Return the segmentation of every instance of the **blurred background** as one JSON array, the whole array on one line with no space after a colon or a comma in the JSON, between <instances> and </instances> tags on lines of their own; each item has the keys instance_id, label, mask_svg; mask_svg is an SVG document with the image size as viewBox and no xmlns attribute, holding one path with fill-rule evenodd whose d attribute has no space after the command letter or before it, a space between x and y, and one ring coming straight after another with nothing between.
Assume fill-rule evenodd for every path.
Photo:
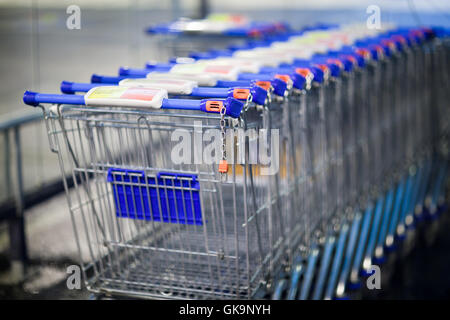
<instances>
[{"instance_id":1,"label":"blurred background","mask_svg":"<svg viewBox=\"0 0 450 320\"><path fill-rule=\"evenodd\" d=\"M163 40L145 33L145 29L154 24L171 21L181 17L200 18L210 13L221 12L244 14L255 20L282 21L296 29L316 22L337 23L354 22L364 23L368 16L366 10L369 5L378 5L381 10L381 23L394 23L398 25L435 25L450 27L450 1L436 0L361 0L357 1L309 0L298 1L286 0L271 1L265 0L186 0L159 1L153 0L57 0L0 0L0 138L0 298L85 298L89 295L83 291L71 292L65 289L65 266L76 263L76 251L56 155L50 152L46 133L39 110L33 110L22 103L22 94L26 90L58 92L61 79L88 83L91 73L116 75L118 66L141 66L149 60L165 61L171 56ZM441 279L437 282L433 274L449 265L450 238L442 234L442 239L435 248L437 255L419 249L401 265L390 291L385 291L383 297L396 298L448 298L450 285ZM65 24L69 15L66 11L71 4L81 8L81 29L69 30ZM11 268L9 252L13 252L16 261L24 261L28 267L25 273L20 264Z\"/></svg>"}]
</instances>

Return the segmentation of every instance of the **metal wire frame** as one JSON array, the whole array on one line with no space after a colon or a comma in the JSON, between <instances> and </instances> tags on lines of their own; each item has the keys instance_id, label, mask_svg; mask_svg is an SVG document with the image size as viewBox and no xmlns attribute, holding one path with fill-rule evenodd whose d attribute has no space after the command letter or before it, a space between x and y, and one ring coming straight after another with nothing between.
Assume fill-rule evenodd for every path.
<instances>
[{"instance_id":1,"label":"metal wire frame","mask_svg":"<svg viewBox=\"0 0 450 320\"><path fill-rule=\"evenodd\" d=\"M88 246L79 245L86 268L94 269L94 277L88 279L91 289L127 295L172 298L217 298L252 297L260 284L276 276L279 270L292 265L299 248L307 248L304 257L323 251L324 238L340 237L351 224L361 217L360 211L371 207L389 190L402 182L409 170L430 160L438 138L448 124L448 117L439 117L446 114L445 95L434 85L443 81L445 72L437 72L440 66L448 67L446 54L432 46L416 48L336 79L291 96L282 103L269 105L261 111L248 110L239 122L227 124L244 129L281 128L280 171L275 175L266 177L260 174L260 167L249 163L250 151L244 146L245 165L233 165L226 184L222 182L214 165L175 165L167 152L172 147L169 135L175 128L185 129L192 133L218 127L219 117L194 113L128 111L105 108L58 107L48 118L51 142L60 154L62 168L69 166L78 183L69 201L77 239ZM159 171L197 174L201 183L202 207L206 223L202 225L168 224L116 217L111 186L106 183L107 171L115 166L143 170L147 179L155 179ZM374 250L361 234L348 261L357 269L342 268L336 251L331 255L339 280L332 276L326 277L326 294L329 299L352 271L358 272L361 265L355 251L362 245L362 254L370 258ZM370 218L371 233L379 233L382 245L389 235L378 228L377 218ZM432 114L426 107L434 101L439 112ZM399 226L406 224L406 217L397 217ZM419 205L424 202L418 195L412 203ZM148 184L131 183L131 186L148 188ZM202 129L192 123L196 120L202 121ZM439 130L434 131L433 123L438 123ZM305 287L305 297L309 296L309 289ZM182 189L192 193L192 188ZM166 189L164 184L156 187ZM420 125L423 130L414 130Z\"/></svg>"},{"instance_id":2,"label":"metal wire frame","mask_svg":"<svg viewBox=\"0 0 450 320\"><path fill-rule=\"evenodd\" d=\"M174 129L182 129L192 134L202 134L209 129L218 129L219 117L196 113L154 112L68 106L56 106L47 116L50 141L53 149L58 152L62 171L68 170L82 183L76 183L74 192L67 195L81 260L88 261L84 269L93 269L93 275L87 281L91 289L136 295L162 297L228 298L233 297L251 297L261 284L279 269L286 257L288 234L285 230L287 215L294 211L281 207L289 196L289 190L284 188L279 173L267 176L260 174L260 168L249 161L249 150L245 150L244 165L233 165L227 182L223 183L219 177L216 164L174 164L170 156L174 142L170 139ZM136 219L128 211L129 219L116 217L116 204L113 199L114 188L121 184L146 190L148 185L135 182L108 184L106 177L110 168L143 169L146 179L156 178L159 171L197 174L201 187L199 192L203 218L203 225L174 224ZM261 129L267 124L276 128L283 127L282 109L274 103L262 111L248 110L240 121L228 121L229 127ZM174 192L157 182L156 189ZM183 192L192 192L193 188L183 188ZM125 210L129 210L130 204L126 204ZM133 207L138 206L133 198Z\"/></svg>"}]
</instances>

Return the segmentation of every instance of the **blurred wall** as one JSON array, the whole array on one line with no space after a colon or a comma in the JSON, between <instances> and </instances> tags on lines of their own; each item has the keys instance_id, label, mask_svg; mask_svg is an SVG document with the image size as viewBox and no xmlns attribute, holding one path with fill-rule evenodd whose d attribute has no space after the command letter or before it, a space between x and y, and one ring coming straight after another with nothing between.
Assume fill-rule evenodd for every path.
<instances>
[{"instance_id":1,"label":"blurred wall","mask_svg":"<svg viewBox=\"0 0 450 320\"><path fill-rule=\"evenodd\" d=\"M0 77L3 84L0 88L0 115L23 107L20 100L23 90L28 89L57 92L60 80L87 81L93 72L111 74L115 74L119 65L141 66L146 60L166 58L163 46L144 33L145 26L164 21L169 21L179 16L195 16L200 0L172 0L168 1L150 0L0 0L0 38L3 47L0 53ZM405 24L429 24L450 25L450 1L438 0L343 0L339 1L331 0L298 1L284 0L272 1L264 0L210 0L210 7L212 12L243 12L255 19L268 20L283 20L295 27L317 22L341 23L351 21L359 21L363 23L367 18L366 9L368 5L375 4L381 6L381 21ZM81 8L81 30L69 30L66 26L67 13L66 8L73 3Z\"/></svg>"}]
</instances>

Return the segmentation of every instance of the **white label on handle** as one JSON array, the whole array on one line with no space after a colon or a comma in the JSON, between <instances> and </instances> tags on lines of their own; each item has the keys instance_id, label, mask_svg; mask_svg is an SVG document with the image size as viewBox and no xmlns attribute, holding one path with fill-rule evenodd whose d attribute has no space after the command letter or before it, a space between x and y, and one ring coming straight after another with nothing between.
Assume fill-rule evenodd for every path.
<instances>
[{"instance_id":1,"label":"white label on handle","mask_svg":"<svg viewBox=\"0 0 450 320\"><path fill-rule=\"evenodd\" d=\"M141 87L152 88L165 89L170 94L175 94L188 95L192 93L193 88L198 87L197 82L188 80L180 79L135 79L129 78L131 79L125 79L119 82L119 86L130 87Z\"/></svg>"},{"instance_id":2,"label":"white label on handle","mask_svg":"<svg viewBox=\"0 0 450 320\"><path fill-rule=\"evenodd\" d=\"M287 63L292 62L292 57L284 55L275 55L272 53L266 51L266 52L250 50L241 50L234 52L234 56L240 59L249 59L254 61L258 61L260 63L265 66L277 66L281 63Z\"/></svg>"},{"instance_id":3,"label":"white label on handle","mask_svg":"<svg viewBox=\"0 0 450 320\"><path fill-rule=\"evenodd\" d=\"M252 60L248 59L242 59L227 57L223 57L225 58L219 58L208 60L200 60L206 64L211 65L232 65L236 67L241 71L239 72L252 73L259 73L259 71L262 65L257 61Z\"/></svg>"},{"instance_id":4,"label":"white label on handle","mask_svg":"<svg viewBox=\"0 0 450 320\"><path fill-rule=\"evenodd\" d=\"M302 58L306 59L311 57L313 53L314 52L310 50L306 48L307 49L302 49L291 47L282 48L276 47L272 47L271 51L274 56L278 56L296 58Z\"/></svg>"},{"instance_id":5,"label":"white label on handle","mask_svg":"<svg viewBox=\"0 0 450 320\"><path fill-rule=\"evenodd\" d=\"M227 80L232 81L237 80L238 74L240 69L232 65L217 65L219 66L205 64L204 62L198 62L193 64L185 64L175 65L170 71L170 73L179 74L190 74L188 75L197 74L209 74L215 77L216 80Z\"/></svg>"},{"instance_id":6,"label":"white label on handle","mask_svg":"<svg viewBox=\"0 0 450 320\"><path fill-rule=\"evenodd\" d=\"M167 98L168 94L166 90L153 88L131 87L109 86L102 86L93 88L86 93L85 98L85 102L87 106L111 106L124 107L147 108L161 108L163 99Z\"/></svg>"},{"instance_id":7,"label":"white label on handle","mask_svg":"<svg viewBox=\"0 0 450 320\"><path fill-rule=\"evenodd\" d=\"M168 73L154 72L150 72L147 76L148 79L167 79L167 80L171 79L188 80L197 82L199 86L215 86L217 82L217 80L213 75L209 74L184 74Z\"/></svg>"}]
</instances>

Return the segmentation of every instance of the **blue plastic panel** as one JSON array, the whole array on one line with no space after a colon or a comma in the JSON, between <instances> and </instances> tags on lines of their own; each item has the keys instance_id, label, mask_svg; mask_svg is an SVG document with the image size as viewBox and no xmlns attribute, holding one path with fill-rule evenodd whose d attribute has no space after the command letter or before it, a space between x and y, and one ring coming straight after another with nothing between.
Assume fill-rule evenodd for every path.
<instances>
[{"instance_id":1,"label":"blue plastic panel","mask_svg":"<svg viewBox=\"0 0 450 320\"><path fill-rule=\"evenodd\" d=\"M127 218L170 223L196 225L202 225L203 223L199 194L200 184L197 179L197 175L165 172L159 172L156 178L152 176L146 176L144 171L140 170L131 170L120 168L110 168L108 171L107 181L111 183L113 191L117 217Z\"/></svg>"}]
</instances>

